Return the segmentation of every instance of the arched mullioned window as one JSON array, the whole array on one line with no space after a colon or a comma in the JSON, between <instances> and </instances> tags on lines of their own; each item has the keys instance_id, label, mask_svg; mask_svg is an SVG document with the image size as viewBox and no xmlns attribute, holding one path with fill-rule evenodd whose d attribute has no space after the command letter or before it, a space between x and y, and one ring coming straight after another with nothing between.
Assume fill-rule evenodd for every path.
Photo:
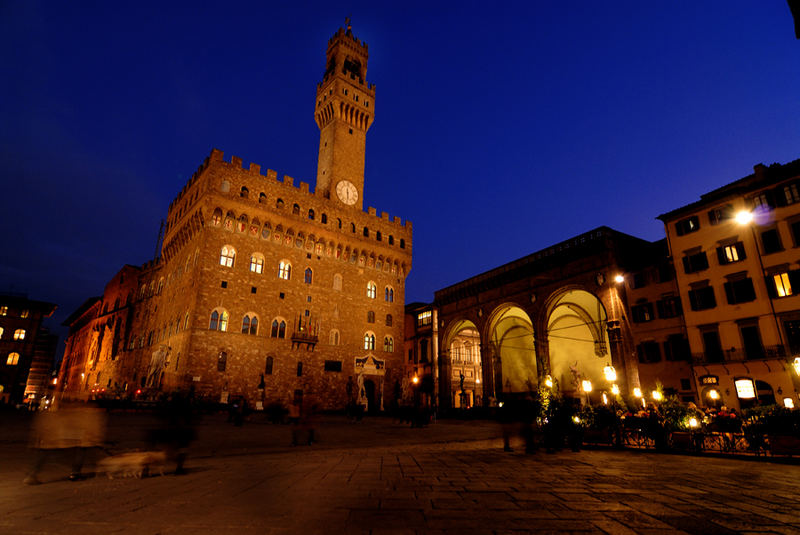
<instances>
[{"instance_id":1,"label":"arched mullioned window","mask_svg":"<svg viewBox=\"0 0 800 535\"><path fill-rule=\"evenodd\" d=\"M265 193L261 192L259 195L259 203L266 203L267 201L267 197Z\"/></svg>"},{"instance_id":2,"label":"arched mullioned window","mask_svg":"<svg viewBox=\"0 0 800 535\"><path fill-rule=\"evenodd\" d=\"M282 318L277 318L272 321L270 337L275 338L285 338L286 323Z\"/></svg>"},{"instance_id":3,"label":"arched mullioned window","mask_svg":"<svg viewBox=\"0 0 800 535\"><path fill-rule=\"evenodd\" d=\"M258 317L254 314L248 314L243 317L242 326L242 334L256 335L258 328Z\"/></svg>"},{"instance_id":4,"label":"arched mullioned window","mask_svg":"<svg viewBox=\"0 0 800 535\"><path fill-rule=\"evenodd\" d=\"M394 300L394 291L392 287L390 286L386 286L385 289L384 295L386 303L387 302L393 302Z\"/></svg>"},{"instance_id":5,"label":"arched mullioned window","mask_svg":"<svg viewBox=\"0 0 800 535\"><path fill-rule=\"evenodd\" d=\"M221 225L223 216L222 212L220 208L216 208L212 215L212 224L217 227Z\"/></svg>"},{"instance_id":6,"label":"arched mullioned window","mask_svg":"<svg viewBox=\"0 0 800 535\"><path fill-rule=\"evenodd\" d=\"M212 313L210 318L209 327L210 330L218 330L223 332L227 331L228 321L228 315L227 311L223 310L217 310L215 309Z\"/></svg>"},{"instance_id":7,"label":"arched mullioned window","mask_svg":"<svg viewBox=\"0 0 800 535\"><path fill-rule=\"evenodd\" d=\"M20 341L25 339L26 334L26 330L24 329L16 329L13 335L13 340Z\"/></svg>"},{"instance_id":8,"label":"arched mullioned window","mask_svg":"<svg viewBox=\"0 0 800 535\"><path fill-rule=\"evenodd\" d=\"M273 371L274 362L274 358L272 356L268 356L266 357L265 368L265 375L272 375Z\"/></svg>"},{"instance_id":9,"label":"arched mullioned window","mask_svg":"<svg viewBox=\"0 0 800 535\"><path fill-rule=\"evenodd\" d=\"M242 185L240 192L240 197L246 199L247 199L249 195L249 191L247 187L243 186Z\"/></svg>"},{"instance_id":10,"label":"arched mullioned window","mask_svg":"<svg viewBox=\"0 0 800 535\"><path fill-rule=\"evenodd\" d=\"M284 207L284 202L282 199L278 198L276 201L276 208L281 209Z\"/></svg>"},{"instance_id":11,"label":"arched mullioned window","mask_svg":"<svg viewBox=\"0 0 800 535\"><path fill-rule=\"evenodd\" d=\"M7 358L7 365L16 365L18 364L20 355L16 352L10 352Z\"/></svg>"},{"instance_id":12,"label":"arched mullioned window","mask_svg":"<svg viewBox=\"0 0 800 535\"><path fill-rule=\"evenodd\" d=\"M290 280L291 274L291 265L287 260L282 260L279 264L279 269L278 274L279 278L286 280Z\"/></svg>"},{"instance_id":13,"label":"arched mullioned window","mask_svg":"<svg viewBox=\"0 0 800 535\"><path fill-rule=\"evenodd\" d=\"M311 268L306 268L306 269L304 273L304 283L307 284L312 284L313 276L313 272Z\"/></svg>"},{"instance_id":14,"label":"arched mullioned window","mask_svg":"<svg viewBox=\"0 0 800 535\"><path fill-rule=\"evenodd\" d=\"M375 299L377 294L377 287L375 283L371 281L367 283L367 297L371 299Z\"/></svg>"},{"instance_id":15,"label":"arched mullioned window","mask_svg":"<svg viewBox=\"0 0 800 535\"><path fill-rule=\"evenodd\" d=\"M342 291L342 286L343 278L341 274L337 273L336 273L333 278L333 289L338 291Z\"/></svg>"},{"instance_id":16,"label":"arched mullioned window","mask_svg":"<svg viewBox=\"0 0 800 535\"><path fill-rule=\"evenodd\" d=\"M340 334L338 330L334 329L330 331L329 337L329 341L330 345L338 346L339 344L340 338Z\"/></svg>"},{"instance_id":17,"label":"arched mullioned window","mask_svg":"<svg viewBox=\"0 0 800 535\"><path fill-rule=\"evenodd\" d=\"M300 208L299 204L295 203L294 205L293 203L292 214L295 215L299 215L300 213Z\"/></svg>"},{"instance_id":18,"label":"arched mullioned window","mask_svg":"<svg viewBox=\"0 0 800 535\"><path fill-rule=\"evenodd\" d=\"M250 271L259 274L263 273L264 261L264 256L259 253L255 253L251 256L250 265Z\"/></svg>"},{"instance_id":19,"label":"arched mullioned window","mask_svg":"<svg viewBox=\"0 0 800 535\"><path fill-rule=\"evenodd\" d=\"M364 336L364 349L367 350L374 350L375 348L375 336L372 332L367 332Z\"/></svg>"},{"instance_id":20,"label":"arched mullioned window","mask_svg":"<svg viewBox=\"0 0 800 535\"><path fill-rule=\"evenodd\" d=\"M384 339L384 349L383 347L384 352L393 352L394 350L394 342L392 337L387 335Z\"/></svg>"},{"instance_id":21,"label":"arched mullioned window","mask_svg":"<svg viewBox=\"0 0 800 535\"><path fill-rule=\"evenodd\" d=\"M236 254L235 249L229 245L225 245L222 249L220 255L220 265L227 267L233 267Z\"/></svg>"}]
</instances>

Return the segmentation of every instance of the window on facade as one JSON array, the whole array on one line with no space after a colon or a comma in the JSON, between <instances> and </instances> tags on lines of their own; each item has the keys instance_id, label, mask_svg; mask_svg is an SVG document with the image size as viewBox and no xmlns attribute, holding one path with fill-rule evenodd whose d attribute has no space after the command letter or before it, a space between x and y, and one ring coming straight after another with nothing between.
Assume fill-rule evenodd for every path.
<instances>
[{"instance_id":1,"label":"window on facade","mask_svg":"<svg viewBox=\"0 0 800 535\"><path fill-rule=\"evenodd\" d=\"M694 254L683 256L683 262L685 273L692 273L702 271L709 268L709 266L706 253L702 251Z\"/></svg>"},{"instance_id":2,"label":"window on facade","mask_svg":"<svg viewBox=\"0 0 800 535\"><path fill-rule=\"evenodd\" d=\"M428 340L424 339L420 341L420 363L428 363Z\"/></svg>"},{"instance_id":3,"label":"window on facade","mask_svg":"<svg viewBox=\"0 0 800 535\"><path fill-rule=\"evenodd\" d=\"M339 345L339 341L340 337L339 332L338 330L331 330L329 336L329 341L330 345L334 345L335 346Z\"/></svg>"},{"instance_id":4,"label":"window on facade","mask_svg":"<svg viewBox=\"0 0 800 535\"><path fill-rule=\"evenodd\" d=\"M311 268L306 268L305 272L304 273L304 283L307 284L312 284L312 281L313 273Z\"/></svg>"},{"instance_id":5,"label":"window on facade","mask_svg":"<svg viewBox=\"0 0 800 535\"><path fill-rule=\"evenodd\" d=\"M300 208L299 204L294 203L296 204L293 205L292 212L295 215L299 215L300 213Z\"/></svg>"},{"instance_id":6,"label":"window on facade","mask_svg":"<svg viewBox=\"0 0 800 535\"><path fill-rule=\"evenodd\" d=\"M753 301L755 300L755 294L752 279L748 278L741 278L743 279L729 281L724 284L727 300L729 304L735 304Z\"/></svg>"},{"instance_id":7,"label":"window on facade","mask_svg":"<svg viewBox=\"0 0 800 535\"><path fill-rule=\"evenodd\" d=\"M764 254L770 254L784 250L783 249L777 228L772 228L761 233L763 250Z\"/></svg>"},{"instance_id":8,"label":"window on facade","mask_svg":"<svg viewBox=\"0 0 800 535\"><path fill-rule=\"evenodd\" d=\"M794 203L800 202L800 191L797 183L793 183L783 187L782 190L785 200L786 205L796 204Z\"/></svg>"},{"instance_id":9,"label":"window on facade","mask_svg":"<svg viewBox=\"0 0 800 535\"><path fill-rule=\"evenodd\" d=\"M393 352L394 350L394 342L392 337L387 335L384 339L384 349L383 347L384 352Z\"/></svg>"},{"instance_id":10,"label":"window on facade","mask_svg":"<svg viewBox=\"0 0 800 535\"><path fill-rule=\"evenodd\" d=\"M367 332L364 336L364 349L367 350L374 350L375 348L375 335L371 333Z\"/></svg>"},{"instance_id":11,"label":"window on facade","mask_svg":"<svg viewBox=\"0 0 800 535\"><path fill-rule=\"evenodd\" d=\"M247 334L256 335L258 326L258 318L254 315L245 315L243 319L242 326L242 333Z\"/></svg>"},{"instance_id":12,"label":"window on facade","mask_svg":"<svg viewBox=\"0 0 800 535\"><path fill-rule=\"evenodd\" d=\"M377 287L375 283L371 281L367 284L367 297L371 299L375 299L377 294Z\"/></svg>"},{"instance_id":13,"label":"window on facade","mask_svg":"<svg viewBox=\"0 0 800 535\"><path fill-rule=\"evenodd\" d=\"M273 371L274 359L271 355L266 357L265 370L265 375L272 375Z\"/></svg>"},{"instance_id":14,"label":"window on facade","mask_svg":"<svg viewBox=\"0 0 800 535\"><path fill-rule=\"evenodd\" d=\"M382 235L380 231L376 231L376 240L378 241L382 241Z\"/></svg>"},{"instance_id":15,"label":"window on facade","mask_svg":"<svg viewBox=\"0 0 800 535\"><path fill-rule=\"evenodd\" d=\"M644 363L655 363L661 361L661 356L659 344L654 341L642 342L637 347L637 351L639 362Z\"/></svg>"},{"instance_id":16,"label":"window on facade","mask_svg":"<svg viewBox=\"0 0 800 535\"><path fill-rule=\"evenodd\" d=\"M284 320L275 319L272 323L270 336L274 338L285 338L286 324Z\"/></svg>"},{"instance_id":17,"label":"window on facade","mask_svg":"<svg viewBox=\"0 0 800 535\"><path fill-rule=\"evenodd\" d=\"M682 312L681 302L679 297L675 296L667 296L656 302L658 317L664 319L678 317Z\"/></svg>"},{"instance_id":18,"label":"window on facade","mask_svg":"<svg viewBox=\"0 0 800 535\"><path fill-rule=\"evenodd\" d=\"M789 226L793 241L795 247L800 247L800 221L790 222Z\"/></svg>"},{"instance_id":19,"label":"window on facade","mask_svg":"<svg viewBox=\"0 0 800 535\"><path fill-rule=\"evenodd\" d=\"M6 306L0 306L0 316L7 316L8 311L8 307Z\"/></svg>"},{"instance_id":20,"label":"window on facade","mask_svg":"<svg viewBox=\"0 0 800 535\"><path fill-rule=\"evenodd\" d=\"M16 352L13 352L8 354L7 361L6 365L16 365L18 364L20 355Z\"/></svg>"},{"instance_id":21,"label":"window on facade","mask_svg":"<svg viewBox=\"0 0 800 535\"><path fill-rule=\"evenodd\" d=\"M789 347L790 354L796 354L800 353L800 320L796 319L792 320L784 320L783 323L784 331L786 335L786 341Z\"/></svg>"},{"instance_id":22,"label":"window on facade","mask_svg":"<svg viewBox=\"0 0 800 535\"><path fill-rule=\"evenodd\" d=\"M302 362L298 362L297 365L296 374L298 377L302 376L303 370L303 364Z\"/></svg>"},{"instance_id":23,"label":"window on facade","mask_svg":"<svg viewBox=\"0 0 800 535\"><path fill-rule=\"evenodd\" d=\"M334 275L333 280L333 289L339 291L343 290L342 289L342 282L343 280L342 275L338 273Z\"/></svg>"},{"instance_id":24,"label":"window on facade","mask_svg":"<svg viewBox=\"0 0 800 535\"><path fill-rule=\"evenodd\" d=\"M744 351L746 359L762 359L765 355L764 348L761 341L759 330L757 324L751 324L749 325L740 325L740 332Z\"/></svg>"},{"instance_id":25,"label":"window on facade","mask_svg":"<svg viewBox=\"0 0 800 535\"><path fill-rule=\"evenodd\" d=\"M16 329L13 335L13 339L19 341L24 340L26 335L26 330L24 329Z\"/></svg>"},{"instance_id":26,"label":"window on facade","mask_svg":"<svg viewBox=\"0 0 800 535\"><path fill-rule=\"evenodd\" d=\"M686 338L679 334L668 335L668 339L663 343L665 359L669 361L688 361L690 358L690 347Z\"/></svg>"},{"instance_id":27,"label":"window on facade","mask_svg":"<svg viewBox=\"0 0 800 535\"><path fill-rule=\"evenodd\" d=\"M393 235L389 235L388 237L388 241L389 245L394 245L394 239Z\"/></svg>"},{"instance_id":28,"label":"window on facade","mask_svg":"<svg viewBox=\"0 0 800 535\"><path fill-rule=\"evenodd\" d=\"M370 323L374 323L375 321L375 312L373 311L368 311L367 314L367 322Z\"/></svg>"},{"instance_id":29,"label":"window on facade","mask_svg":"<svg viewBox=\"0 0 800 535\"><path fill-rule=\"evenodd\" d=\"M231 267L234 265L235 255L236 253L234 248L228 245L224 245L221 251L220 258L220 265L227 267Z\"/></svg>"},{"instance_id":30,"label":"window on facade","mask_svg":"<svg viewBox=\"0 0 800 535\"><path fill-rule=\"evenodd\" d=\"M762 192L752 198L752 201L754 209L767 210L771 210L774 206L774 204L770 194L770 192Z\"/></svg>"},{"instance_id":31,"label":"window on facade","mask_svg":"<svg viewBox=\"0 0 800 535\"><path fill-rule=\"evenodd\" d=\"M391 314L387 314L385 320L385 325L388 326L392 326L393 319Z\"/></svg>"},{"instance_id":32,"label":"window on facade","mask_svg":"<svg viewBox=\"0 0 800 535\"><path fill-rule=\"evenodd\" d=\"M2 339L2 336L4 332L4 328L2 327L0 327L0 339Z\"/></svg>"},{"instance_id":33,"label":"window on facade","mask_svg":"<svg viewBox=\"0 0 800 535\"><path fill-rule=\"evenodd\" d=\"M265 193L261 192L259 195L259 200L258 202L263 204L267 202L267 197Z\"/></svg>"},{"instance_id":34,"label":"window on facade","mask_svg":"<svg viewBox=\"0 0 800 535\"><path fill-rule=\"evenodd\" d=\"M733 216L733 205L726 205L721 207L716 208L708 212L709 223L712 225L717 225L732 218Z\"/></svg>"},{"instance_id":35,"label":"window on facade","mask_svg":"<svg viewBox=\"0 0 800 535\"><path fill-rule=\"evenodd\" d=\"M329 372L342 372L342 362L333 360L326 360L324 363L324 371Z\"/></svg>"},{"instance_id":36,"label":"window on facade","mask_svg":"<svg viewBox=\"0 0 800 535\"><path fill-rule=\"evenodd\" d=\"M227 355L225 351L220 351L218 355L218 371L222 372L226 370Z\"/></svg>"},{"instance_id":37,"label":"window on facade","mask_svg":"<svg viewBox=\"0 0 800 535\"><path fill-rule=\"evenodd\" d=\"M389 302L393 302L394 298L394 291L392 287L388 286L385 289L385 301Z\"/></svg>"},{"instance_id":38,"label":"window on facade","mask_svg":"<svg viewBox=\"0 0 800 535\"><path fill-rule=\"evenodd\" d=\"M405 240L401 238L400 241L400 247L401 249L405 249Z\"/></svg>"},{"instance_id":39,"label":"window on facade","mask_svg":"<svg viewBox=\"0 0 800 535\"><path fill-rule=\"evenodd\" d=\"M742 242L738 242L733 244L720 247L717 248L717 254L720 265L725 265L741 261L746 258L744 247Z\"/></svg>"},{"instance_id":40,"label":"window on facade","mask_svg":"<svg viewBox=\"0 0 800 535\"><path fill-rule=\"evenodd\" d=\"M704 310L716 307L716 302L713 287L707 285L706 287L696 288L689 291L690 308L695 311Z\"/></svg>"},{"instance_id":41,"label":"window on facade","mask_svg":"<svg viewBox=\"0 0 800 535\"><path fill-rule=\"evenodd\" d=\"M417 325L419 326L432 325L432 311L424 311L417 315Z\"/></svg>"},{"instance_id":42,"label":"window on facade","mask_svg":"<svg viewBox=\"0 0 800 535\"><path fill-rule=\"evenodd\" d=\"M652 321L654 319L653 312L653 308L652 303L644 303L633 306L631 309L632 318L634 322L639 323Z\"/></svg>"},{"instance_id":43,"label":"window on facade","mask_svg":"<svg viewBox=\"0 0 800 535\"><path fill-rule=\"evenodd\" d=\"M243 186L242 187L240 191L240 197L246 199L247 199L249 195L249 191L247 187Z\"/></svg>"},{"instance_id":44,"label":"window on facade","mask_svg":"<svg viewBox=\"0 0 800 535\"><path fill-rule=\"evenodd\" d=\"M284 206L284 202L282 199L278 198L277 200L276 198L276 208L278 209L282 209Z\"/></svg>"},{"instance_id":45,"label":"window on facade","mask_svg":"<svg viewBox=\"0 0 800 535\"><path fill-rule=\"evenodd\" d=\"M364 227L363 230L363 236L365 237L369 237L369 231L368 227Z\"/></svg>"},{"instance_id":46,"label":"window on facade","mask_svg":"<svg viewBox=\"0 0 800 535\"><path fill-rule=\"evenodd\" d=\"M678 221L675 225L677 235L680 236L700 230L699 219L697 216L692 216Z\"/></svg>"},{"instance_id":47,"label":"window on facade","mask_svg":"<svg viewBox=\"0 0 800 535\"><path fill-rule=\"evenodd\" d=\"M21 318L28 318L29 316L29 310L26 309L21 312L20 315ZM162 281L163 283L163 278Z\"/></svg>"},{"instance_id":48,"label":"window on facade","mask_svg":"<svg viewBox=\"0 0 800 535\"><path fill-rule=\"evenodd\" d=\"M308 219L310 220L314 220L315 218L315 213L313 209L309 209L308 214Z\"/></svg>"},{"instance_id":49,"label":"window on facade","mask_svg":"<svg viewBox=\"0 0 800 535\"><path fill-rule=\"evenodd\" d=\"M643 272L638 272L633 274L632 283L631 281L632 288L637 289L641 288L646 286L646 274Z\"/></svg>"},{"instance_id":50,"label":"window on facade","mask_svg":"<svg viewBox=\"0 0 800 535\"><path fill-rule=\"evenodd\" d=\"M209 328L211 330L215 330L226 331L227 329L228 316L227 312L214 310L211 315L210 319Z\"/></svg>"},{"instance_id":51,"label":"window on facade","mask_svg":"<svg viewBox=\"0 0 800 535\"><path fill-rule=\"evenodd\" d=\"M250 271L259 274L263 273L264 261L264 257L259 254L255 254L251 256L250 265Z\"/></svg>"},{"instance_id":52,"label":"window on facade","mask_svg":"<svg viewBox=\"0 0 800 535\"><path fill-rule=\"evenodd\" d=\"M785 297L793 295L791 280L788 272L783 272L779 273L776 273L770 276L770 282L772 283L773 297Z\"/></svg>"},{"instance_id":53,"label":"window on facade","mask_svg":"<svg viewBox=\"0 0 800 535\"><path fill-rule=\"evenodd\" d=\"M279 278L286 280L290 280L291 274L291 264L287 261L281 261L279 264L279 270L278 274Z\"/></svg>"}]
</instances>

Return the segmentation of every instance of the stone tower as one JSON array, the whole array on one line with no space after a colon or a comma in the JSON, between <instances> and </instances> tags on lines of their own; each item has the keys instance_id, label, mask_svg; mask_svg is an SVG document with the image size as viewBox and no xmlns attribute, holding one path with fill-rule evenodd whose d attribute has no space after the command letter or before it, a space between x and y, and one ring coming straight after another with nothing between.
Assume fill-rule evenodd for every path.
<instances>
[{"instance_id":1,"label":"stone tower","mask_svg":"<svg viewBox=\"0 0 800 535\"><path fill-rule=\"evenodd\" d=\"M340 28L329 41L326 56L326 68L322 82L318 84L315 120L321 130L316 187L317 194L330 198L348 207L363 209L363 200L366 134L374 118L375 86L366 82L368 46L353 36L348 19L346 23L347 29Z\"/></svg>"}]
</instances>

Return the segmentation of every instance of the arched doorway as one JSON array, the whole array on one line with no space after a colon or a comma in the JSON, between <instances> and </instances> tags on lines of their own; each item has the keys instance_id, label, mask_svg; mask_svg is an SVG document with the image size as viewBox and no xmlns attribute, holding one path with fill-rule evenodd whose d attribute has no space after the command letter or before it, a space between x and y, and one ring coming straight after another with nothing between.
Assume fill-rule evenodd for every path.
<instances>
[{"instance_id":1,"label":"arched doorway","mask_svg":"<svg viewBox=\"0 0 800 535\"><path fill-rule=\"evenodd\" d=\"M591 382L593 394L598 399L603 391L610 390L612 385L607 381L604 372L604 366L612 365L607 330L607 316L605 308L597 296L587 291L575 288L563 290L554 297L548 307L547 335L549 354L550 374L563 394L574 397L581 397L586 395L582 390L582 383L585 379Z\"/></svg>"},{"instance_id":2,"label":"arched doorway","mask_svg":"<svg viewBox=\"0 0 800 535\"><path fill-rule=\"evenodd\" d=\"M477 327L471 321L462 320L455 323L446 336L445 341L449 358L450 390L450 403L453 408L467 409L483 403L483 395L484 389L480 337Z\"/></svg>"},{"instance_id":3,"label":"arched doorway","mask_svg":"<svg viewBox=\"0 0 800 535\"><path fill-rule=\"evenodd\" d=\"M536 390L538 386L537 358L535 348L535 342L533 326L529 316L522 308L514 305L504 305L496 309L491 316L487 325L487 339L493 355L493 366L495 395L527 392Z\"/></svg>"}]
</instances>

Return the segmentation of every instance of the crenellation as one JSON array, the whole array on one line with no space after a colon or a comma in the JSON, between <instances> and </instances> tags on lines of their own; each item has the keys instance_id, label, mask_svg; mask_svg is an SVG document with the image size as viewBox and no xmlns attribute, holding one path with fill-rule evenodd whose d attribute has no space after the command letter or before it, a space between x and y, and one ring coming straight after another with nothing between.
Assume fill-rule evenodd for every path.
<instances>
[{"instance_id":1,"label":"crenellation","mask_svg":"<svg viewBox=\"0 0 800 535\"><path fill-rule=\"evenodd\" d=\"M278 181L277 175L276 171L271 169L267 169L266 176L267 180Z\"/></svg>"},{"instance_id":2,"label":"crenellation","mask_svg":"<svg viewBox=\"0 0 800 535\"><path fill-rule=\"evenodd\" d=\"M299 189L301 193L309 194L309 184L301 181L299 185Z\"/></svg>"},{"instance_id":3,"label":"crenellation","mask_svg":"<svg viewBox=\"0 0 800 535\"><path fill-rule=\"evenodd\" d=\"M243 161L241 157L236 156L232 156L231 159L231 165L239 169L243 168Z\"/></svg>"},{"instance_id":4,"label":"crenellation","mask_svg":"<svg viewBox=\"0 0 800 535\"><path fill-rule=\"evenodd\" d=\"M368 214L372 216L377 216L377 210L373 207L368 207Z\"/></svg>"},{"instance_id":5,"label":"crenellation","mask_svg":"<svg viewBox=\"0 0 800 535\"><path fill-rule=\"evenodd\" d=\"M389 215L387 212L383 212L382 210L381 215L381 219L385 221L388 221L389 219Z\"/></svg>"},{"instance_id":6,"label":"crenellation","mask_svg":"<svg viewBox=\"0 0 800 535\"><path fill-rule=\"evenodd\" d=\"M260 165L255 163L251 162L249 166L249 170L252 174L256 174L256 175L260 174Z\"/></svg>"}]
</instances>

